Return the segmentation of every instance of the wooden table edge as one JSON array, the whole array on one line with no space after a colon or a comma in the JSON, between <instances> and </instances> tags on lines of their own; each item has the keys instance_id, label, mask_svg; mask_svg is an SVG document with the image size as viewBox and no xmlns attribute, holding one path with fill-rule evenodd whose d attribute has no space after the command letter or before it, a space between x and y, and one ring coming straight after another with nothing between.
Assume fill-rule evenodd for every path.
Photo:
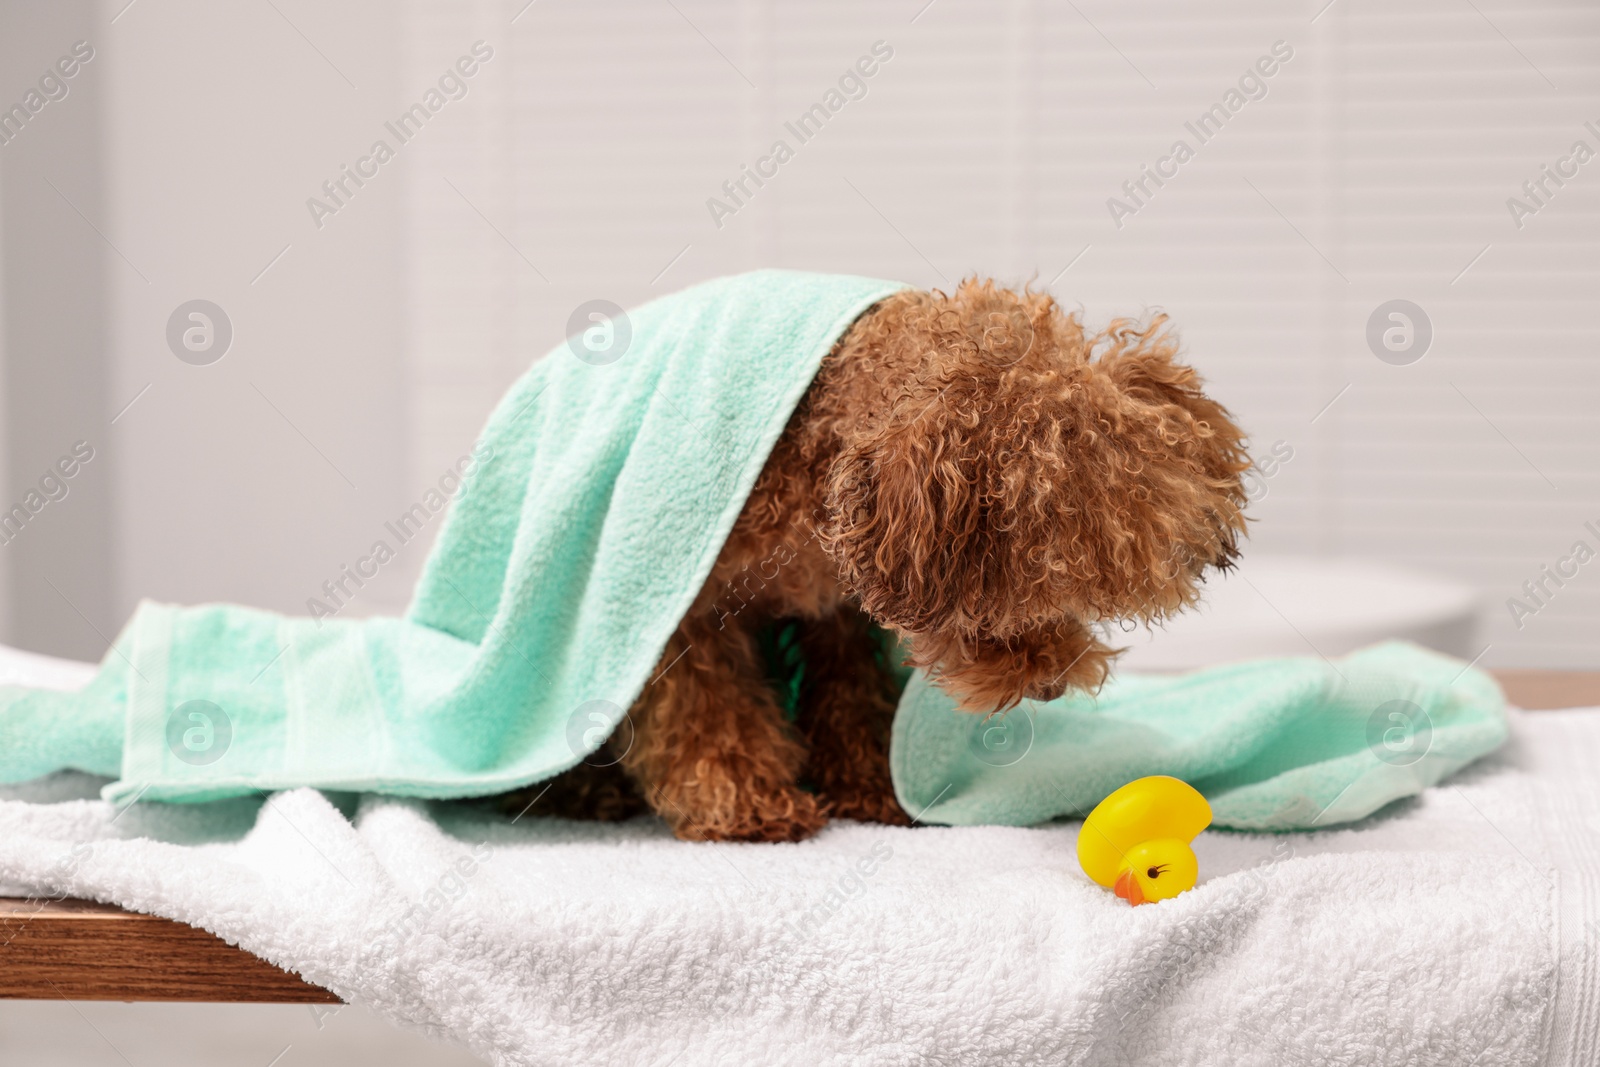
<instances>
[{"instance_id":1,"label":"wooden table edge","mask_svg":"<svg viewBox=\"0 0 1600 1067\"><path fill-rule=\"evenodd\" d=\"M1600 671L1580 671L1525 669L1495 669L1488 672L1498 681L1511 704L1528 711L1565 709L1600 706Z\"/></svg>"},{"instance_id":2,"label":"wooden table edge","mask_svg":"<svg viewBox=\"0 0 1600 1067\"><path fill-rule=\"evenodd\" d=\"M124 910L112 905L72 899L0 898L0 999L35 999L292 1003L339 1003L338 996L206 931L175 920Z\"/></svg>"}]
</instances>

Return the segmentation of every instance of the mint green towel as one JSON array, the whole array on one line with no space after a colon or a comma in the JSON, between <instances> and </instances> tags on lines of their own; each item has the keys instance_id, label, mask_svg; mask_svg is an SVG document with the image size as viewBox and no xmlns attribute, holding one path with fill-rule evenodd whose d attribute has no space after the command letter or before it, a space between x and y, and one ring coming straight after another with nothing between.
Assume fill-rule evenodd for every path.
<instances>
[{"instance_id":1,"label":"mint green towel","mask_svg":"<svg viewBox=\"0 0 1600 1067\"><path fill-rule=\"evenodd\" d=\"M598 746L646 684L663 646L705 580L763 464L824 356L859 313L901 286L869 279L768 271L710 282L633 310L612 336L632 339L614 360L589 362L564 345L533 366L491 415L405 619L294 619L244 607L141 604L82 693L0 688L0 781L21 781L67 766L114 776L106 797L194 801L301 786L431 797L484 795L540 780L571 766ZM1485 675L1409 646L1382 646L1330 666L1317 660L1256 662L1175 678L1119 677L1100 694L1023 707L992 722L962 713L922 675L912 676L897 715L891 761L902 804L927 822L1028 824L1086 810L1115 787L1146 773L1185 777L1212 798L1219 825L1280 829L1349 820L1426 786L1500 743L1506 731L1498 691ZM1422 755L1394 739L1426 721L1429 730Z\"/></svg>"},{"instance_id":2,"label":"mint green towel","mask_svg":"<svg viewBox=\"0 0 1600 1067\"><path fill-rule=\"evenodd\" d=\"M0 781L19 781L68 765L102 773L121 773L107 799L205 800L252 791L303 786L439 797L487 794L539 780L571 766L599 744L645 685L664 645L706 578L765 460L827 352L861 312L903 286L864 278L769 271L716 280L637 308L612 326L614 362L582 360L565 344L532 367L495 410L475 451L481 462L458 493L405 619L310 620L232 606L140 605L86 691L75 695L0 688Z\"/></svg>"},{"instance_id":3,"label":"mint green towel","mask_svg":"<svg viewBox=\"0 0 1600 1067\"><path fill-rule=\"evenodd\" d=\"M1215 825L1246 830L1310 829L1360 819L1394 800L1419 792L1500 745L1507 735L1503 696L1491 677L1452 658L1396 641L1370 647L1330 663L1314 657L1251 661L1180 675L1119 675L1097 695L1080 694L1045 703L1027 702L1004 717L986 719L956 710L952 700L920 674L911 678L895 716L891 760L897 794L906 810L932 823L1030 825L1063 816L1082 817L1115 788L1144 775L1169 774L1195 785L1212 804Z\"/></svg>"}]
</instances>

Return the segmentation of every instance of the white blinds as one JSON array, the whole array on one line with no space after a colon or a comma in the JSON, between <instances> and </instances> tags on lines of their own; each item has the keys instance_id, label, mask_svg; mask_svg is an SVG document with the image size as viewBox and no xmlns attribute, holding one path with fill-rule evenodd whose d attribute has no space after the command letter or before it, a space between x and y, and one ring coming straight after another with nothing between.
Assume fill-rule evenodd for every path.
<instances>
[{"instance_id":1,"label":"white blinds","mask_svg":"<svg viewBox=\"0 0 1600 1067\"><path fill-rule=\"evenodd\" d=\"M1252 549L1374 556L1463 576L1484 592L1490 664L1600 665L1600 563L1545 591L1518 630L1505 602L1583 538L1600 552L1600 508L1596 272L1600 158L1545 189L1519 229L1505 203L1584 141L1600 153L1600 36L1600 9L1584 3L1378 2L1204 4L949 0L886 3L666 0L439 4L413 0L407 11L407 62L418 92L478 38L496 50L464 101L453 103L409 145L411 355L420 481L461 452L508 381L558 341L573 307L600 296L626 306L715 274L764 265L848 271L943 286L972 271L1041 284L1094 321L1148 307L1171 312L1192 358L1253 433L1260 451L1293 451L1265 482ZM1431 348L1411 365L1382 363L1366 344L1368 316L1394 298L1420 305L1433 326ZM793 151L758 188L747 178L737 206L724 193L780 141ZM788 127L834 89L843 103L803 143ZM875 73L840 84L865 56ZM716 221L707 199L738 209Z\"/></svg>"}]
</instances>

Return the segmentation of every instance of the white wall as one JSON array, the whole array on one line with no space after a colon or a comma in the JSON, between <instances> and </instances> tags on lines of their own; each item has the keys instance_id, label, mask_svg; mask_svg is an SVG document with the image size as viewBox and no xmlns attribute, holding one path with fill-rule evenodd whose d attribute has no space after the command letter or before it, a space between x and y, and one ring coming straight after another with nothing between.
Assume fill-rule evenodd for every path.
<instances>
[{"instance_id":1,"label":"white wall","mask_svg":"<svg viewBox=\"0 0 1600 1067\"><path fill-rule=\"evenodd\" d=\"M43 6L10 0L0 10L0 99L10 104L77 39L95 49L64 100L49 105L0 155L7 182L4 262L9 291L6 432L9 454L6 506L73 440L87 438L97 453L66 499L48 506L0 556L11 582L7 639L27 648L97 659L141 596L179 602L229 600L295 612L372 543L385 518L410 500L404 333L402 179L393 175L365 190L359 207L318 230L304 201L362 149L393 106L399 30L391 7L375 0L328 7L292 0L261 4L83 2ZM196 297L220 304L233 326L233 343L221 361L198 367L176 359L166 340L167 321L177 306ZM408 599L409 576L394 568L364 590L350 612L399 611Z\"/></svg>"},{"instance_id":2,"label":"white wall","mask_svg":"<svg viewBox=\"0 0 1600 1067\"><path fill-rule=\"evenodd\" d=\"M0 282L5 291L6 311L3 326L5 400L0 415L5 461L0 488L0 513L25 508L0 537L0 566L10 590L0 613L0 629L25 646L97 658L106 644L96 631L113 628L112 572L114 456L108 454L108 384L106 258L110 253L93 220L106 226L103 119L106 79L98 58L82 65L70 55L75 43L97 37L94 0L66 0L46 5L0 0L0 106L7 121L0 142ZM46 473L80 441L96 451L94 461L81 469L70 459L70 480ZM63 59L72 76L62 79L55 67Z\"/></svg>"},{"instance_id":3,"label":"white wall","mask_svg":"<svg viewBox=\"0 0 1600 1067\"><path fill-rule=\"evenodd\" d=\"M112 258L114 383L111 400L117 409L151 386L117 423L117 610L124 616L140 596L180 602L229 600L294 612L367 547L407 496L408 403L405 389L402 188L393 174L369 185L354 208L316 228L304 202L366 147L395 102L397 28L391 7L380 0L329 5L288 0L269 5L165 0L133 6L102 31L111 89L107 123L111 162L109 234L131 263ZM175 358L164 339L168 317L179 304L198 297L222 306L235 329L231 350L215 364L194 367ZM406 602L406 584L387 574L351 610L397 610Z\"/></svg>"},{"instance_id":4,"label":"white wall","mask_svg":"<svg viewBox=\"0 0 1600 1067\"><path fill-rule=\"evenodd\" d=\"M8 411L7 401L9 386L7 348L5 271L0 268L0 412ZM8 561L0 560L0 642L15 642L12 633L12 608L14 603L11 585L11 567ZM5 214L5 190L6 182L4 168L0 168L0 234L4 234ZM8 472L6 435L0 432L0 472ZM11 484L10 476L0 477L0 487L8 491ZM0 257L3 257L4 244L0 241Z\"/></svg>"},{"instance_id":5,"label":"white wall","mask_svg":"<svg viewBox=\"0 0 1600 1067\"><path fill-rule=\"evenodd\" d=\"M1600 9L1572 2L1208 4L953 0L808 3L614 0L227 4L111 0L88 8L100 87L65 102L98 111L103 166L81 145L44 168L84 214L20 180L2 148L11 265L71 244L82 280L11 297L10 481L38 457L14 453L89 413L105 421L104 486L82 485L38 544L82 616L21 565L11 639L27 646L96 656L140 595L185 602L226 599L297 612L468 446L494 401L531 360L558 344L572 308L596 296L628 305L722 272L764 265L852 271L944 286L973 271L1044 285L1093 320L1154 306L1170 311L1199 366L1264 446L1285 440L1295 456L1268 484L1251 551L1375 556L1470 579L1489 603L1489 664L1600 664L1600 566L1586 567L1517 630L1504 601L1565 553L1600 513L1593 411L1600 385L1593 326L1600 162L1588 166L1518 230L1504 201L1561 154L1600 113ZM496 50L469 85L319 230L305 204L479 38ZM1105 204L1280 38L1295 58L1119 230ZM705 202L758 156L880 38L895 53L854 100L719 229ZM1363 340L1368 314L1395 296L1421 303L1435 324L1433 349L1411 367L1381 364ZM220 303L236 329L231 352L211 367L180 363L163 338L172 309L198 296ZM60 51L37 5L7 4L3 101ZM349 606L352 614L400 610L427 546L415 543ZM84 343L59 343L17 379L16 330L48 340L52 323L70 323Z\"/></svg>"}]
</instances>

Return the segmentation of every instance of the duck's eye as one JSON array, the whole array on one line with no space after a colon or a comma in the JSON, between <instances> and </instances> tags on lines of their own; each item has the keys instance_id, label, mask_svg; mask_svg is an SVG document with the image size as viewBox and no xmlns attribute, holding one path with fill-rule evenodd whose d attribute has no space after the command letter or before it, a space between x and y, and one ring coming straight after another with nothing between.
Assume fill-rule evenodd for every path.
<instances>
[{"instance_id":1,"label":"duck's eye","mask_svg":"<svg viewBox=\"0 0 1600 1067\"><path fill-rule=\"evenodd\" d=\"M1159 866L1154 866L1147 869L1147 877L1151 879L1155 879L1159 877L1160 873L1167 869L1167 865L1164 864Z\"/></svg>"}]
</instances>

